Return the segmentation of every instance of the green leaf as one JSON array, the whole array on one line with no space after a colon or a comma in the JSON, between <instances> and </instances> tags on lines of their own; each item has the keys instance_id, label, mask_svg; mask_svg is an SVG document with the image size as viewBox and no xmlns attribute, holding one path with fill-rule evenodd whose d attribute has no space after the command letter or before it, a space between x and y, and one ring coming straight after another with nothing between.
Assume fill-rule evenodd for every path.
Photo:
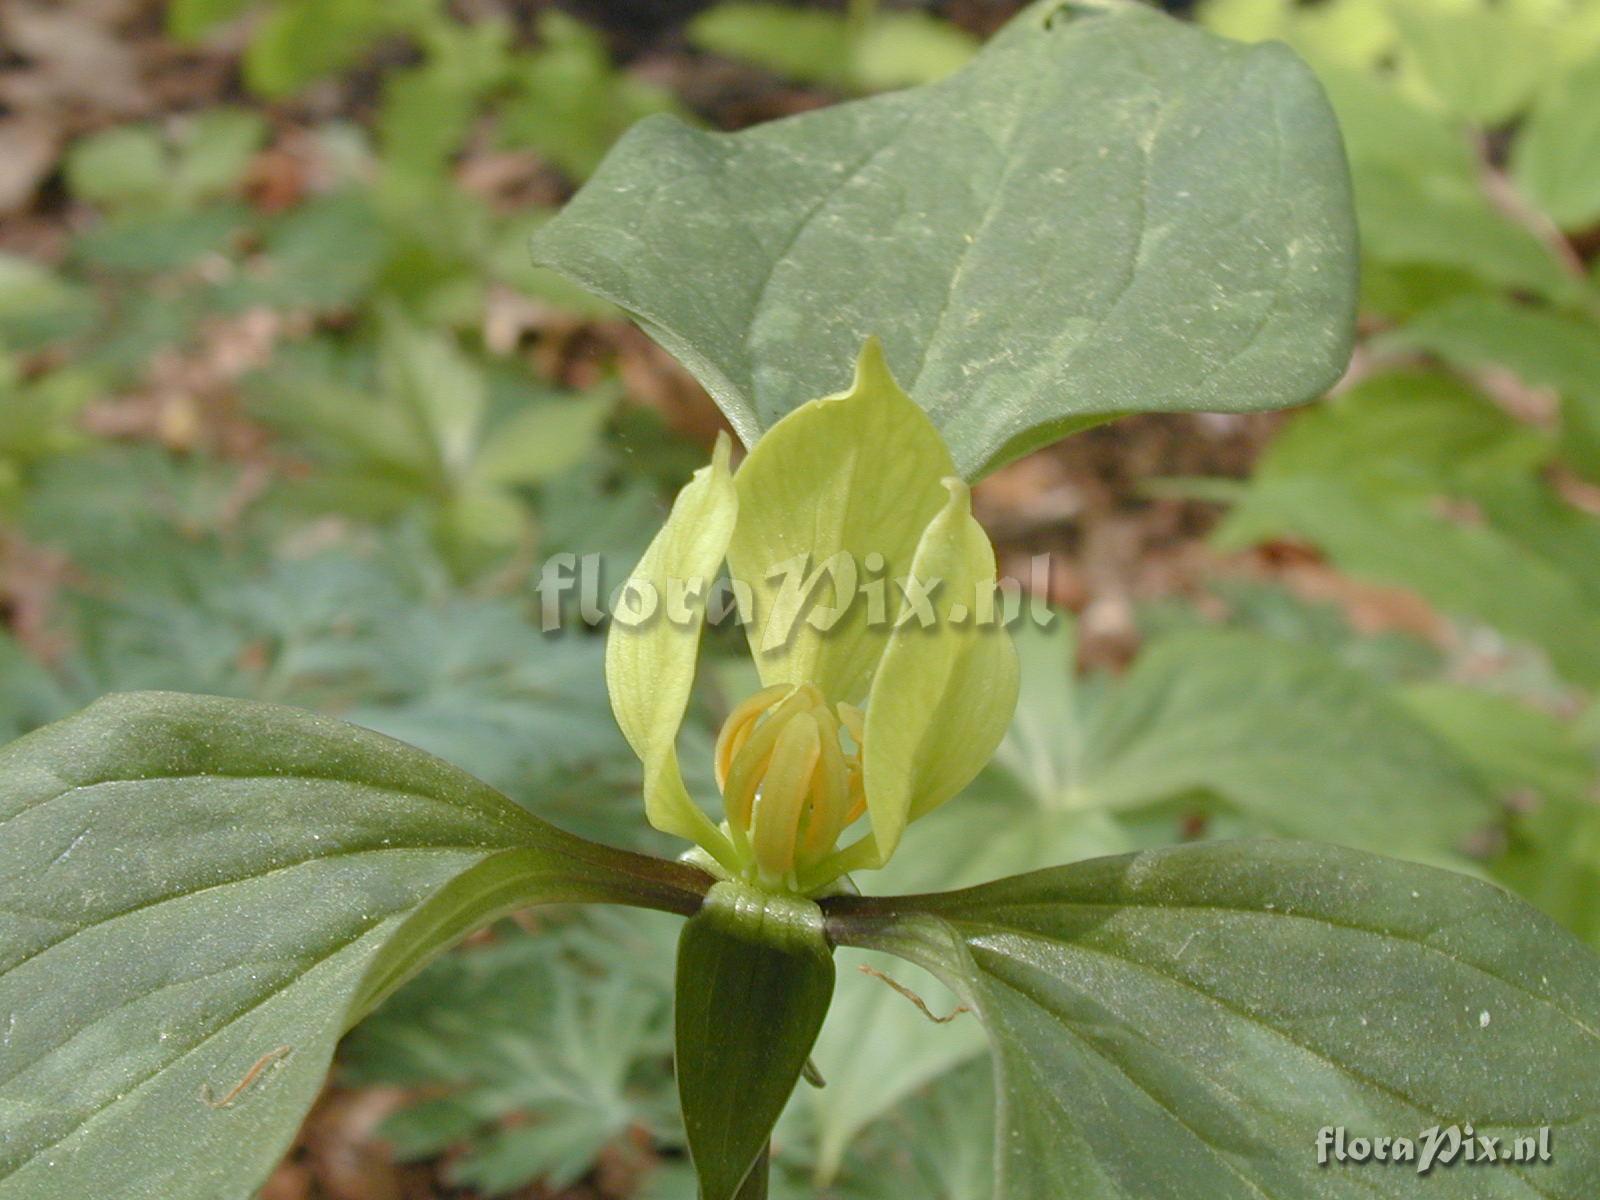
<instances>
[{"instance_id":1,"label":"green leaf","mask_svg":"<svg viewBox=\"0 0 1600 1200\"><path fill-rule=\"evenodd\" d=\"M1511 171L1522 190L1561 228L1578 230L1600 220L1600 54L1558 77L1541 95L1519 133L1511 154Z\"/></svg>"},{"instance_id":2,"label":"green leaf","mask_svg":"<svg viewBox=\"0 0 1600 1200\"><path fill-rule=\"evenodd\" d=\"M1406 706L1459 748L1497 791L1508 796L1531 789L1539 801L1581 801L1584 792L1596 781L1597 766L1569 726L1551 714L1503 696L1442 683L1413 685L1401 694Z\"/></svg>"},{"instance_id":3,"label":"green leaf","mask_svg":"<svg viewBox=\"0 0 1600 1200\"><path fill-rule=\"evenodd\" d=\"M92 204L105 205L148 203L164 195L168 186L166 157L160 136L153 127L141 125L114 128L75 143L67 154L65 167L68 186L75 197Z\"/></svg>"},{"instance_id":4,"label":"green leaf","mask_svg":"<svg viewBox=\"0 0 1600 1200\"><path fill-rule=\"evenodd\" d=\"M836 1192L856 1200L905 1200L910 1180L916 1180L916 1195L924 1200L993 1200L994 1163L993 1140L994 1091L988 1063L973 1059L899 1105L889 1117L873 1126L863 1141L860 1154L854 1156ZM792 1200L814 1200L817 1191L794 1192ZM974 1018L964 1017L982 1041ZM927 1021L921 1017L922 1033L926 1041Z\"/></svg>"},{"instance_id":5,"label":"green leaf","mask_svg":"<svg viewBox=\"0 0 1600 1200\"><path fill-rule=\"evenodd\" d=\"M854 82L852 67L852 26L843 14L764 3L736 2L716 4L695 17L686 30L694 45L712 53L749 62L790 79L836 87L851 87Z\"/></svg>"},{"instance_id":6,"label":"green leaf","mask_svg":"<svg viewBox=\"0 0 1600 1200\"><path fill-rule=\"evenodd\" d=\"M244 59L244 77L253 90L269 98L284 98L320 77L341 71L354 63L383 35L419 26L435 6L435 0L280 0L255 31Z\"/></svg>"},{"instance_id":7,"label":"green leaf","mask_svg":"<svg viewBox=\"0 0 1600 1200\"><path fill-rule=\"evenodd\" d=\"M812 902L724 882L712 887L703 908L685 924L679 950L675 1025L679 1089L690 1149L700 1179L702 1200L725 1200L766 1194L764 1184L747 1180L753 1169L765 1174L763 1158L772 1128L800 1076L827 1011L834 984L833 952L823 935L821 913Z\"/></svg>"},{"instance_id":8,"label":"green leaf","mask_svg":"<svg viewBox=\"0 0 1600 1200\"><path fill-rule=\"evenodd\" d=\"M467 472L478 444L488 399L485 376L448 335L421 328L402 315L397 308L384 312L380 366L385 391L394 396L434 454L442 479L456 479Z\"/></svg>"},{"instance_id":9,"label":"green leaf","mask_svg":"<svg viewBox=\"0 0 1600 1200\"><path fill-rule=\"evenodd\" d=\"M542 922L534 934L506 922L497 927L494 941L442 957L356 1028L340 1047L341 1083L404 1086L415 1099L380 1126L379 1133L405 1162L450 1153L445 1178L497 1194L542 1181L548 1189L566 1189L591 1170L598 1156L647 1128L661 1145L681 1144L670 1067L673 948L681 925L673 916L593 907L573 921Z\"/></svg>"},{"instance_id":10,"label":"green leaf","mask_svg":"<svg viewBox=\"0 0 1600 1200\"><path fill-rule=\"evenodd\" d=\"M1408 371L1374 375L1347 391L1301 413L1275 439L1257 466L1255 480L1293 480L1317 475L1419 495L1466 488L1480 481L1500 480L1536 469L1549 457L1549 439L1517 421L1482 394L1443 374ZM1393 336L1397 339L1426 322L1426 318ZM1442 350L1442 340L1428 343Z\"/></svg>"},{"instance_id":11,"label":"green leaf","mask_svg":"<svg viewBox=\"0 0 1600 1200\"><path fill-rule=\"evenodd\" d=\"M219 204L192 211L176 211L122 216L85 231L74 241L74 254L95 265L133 273L154 273L178 270L209 254L221 251L245 226L249 214L239 205ZM181 339L182 332L164 337L159 344Z\"/></svg>"},{"instance_id":12,"label":"green leaf","mask_svg":"<svg viewBox=\"0 0 1600 1200\"><path fill-rule=\"evenodd\" d=\"M166 18L167 30L174 39L185 42L199 41L214 26L236 17L252 6L255 0L173 0L167 7Z\"/></svg>"},{"instance_id":13,"label":"green leaf","mask_svg":"<svg viewBox=\"0 0 1600 1200\"><path fill-rule=\"evenodd\" d=\"M828 1086L800 1093L817 1140L812 1176L819 1185L831 1184L845 1162L845 1154L862 1130L882 1116L890 1127L898 1127L894 1112L911 1094L982 1051L982 1034L970 1016L935 1025L908 999L859 967L870 966L914 990L937 1015L952 1013L958 1002L937 980L914 967L884 955L846 949L840 956L841 970L833 1000L812 1056ZM1041 811L996 781L980 778L962 797L909 828L896 856L871 882L879 894L913 893L973 885L1004 875L1131 848L1133 843L1101 814Z\"/></svg>"},{"instance_id":14,"label":"green leaf","mask_svg":"<svg viewBox=\"0 0 1600 1200\"><path fill-rule=\"evenodd\" d=\"M1237 631L1207 630L1166 636L1142 652L1131 672L1054 746L1034 742L1031 754L1014 740L1011 758L1034 764L1035 778L1056 781L1057 792L1039 796L1042 804L1079 809L1129 810L1200 793L1218 798L1266 830L1427 859L1443 858L1493 814L1487 791L1446 744L1407 712L1382 683L1315 648Z\"/></svg>"},{"instance_id":15,"label":"green leaf","mask_svg":"<svg viewBox=\"0 0 1600 1200\"><path fill-rule=\"evenodd\" d=\"M1600 483L1600 389L1593 394L1568 396L1563 405L1563 422L1561 446L1563 456L1576 472L1591 483Z\"/></svg>"},{"instance_id":16,"label":"green leaf","mask_svg":"<svg viewBox=\"0 0 1600 1200\"><path fill-rule=\"evenodd\" d=\"M735 0L715 5L698 15L687 29L694 44L711 52L750 62L789 78L841 89L873 91L935 82L966 64L978 49L977 41L954 25L923 12L881 12L859 21L854 15Z\"/></svg>"},{"instance_id":17,"label":"green leaf","mask_svg":"<svg viewBox=\"0 0 1600 1200\"><path fill-rule=\"evenodd\" d=\"M1467 296L1427 310L1401 328L1374 339L1372 346L1381 352L1396 350L1424 351L1464 370L1509 369L1531 386L1552 388L1566 395L1600 395L1600 329L1594 324L1553 311L1491 296Z\"/></svg>"},{"instance_id":18,"label":"green leaf","mask_svg":"<svg viewBox=\"0 0 1600 1200\"><path fill-rule=\"evenodd\" d=\"M17 255L0 253L0 346L27 351L62 337L72 336L94 326L99 310L91 291L62 278L36 262Z\"/></svg>"},{"instance_id":19,"label":"green leaf","mask_svg":"<svg viewBox=\"0 0 1600 1200\"><path fill-rule=\"evenodd\" d=\"M892 952L932 970L958 991L984 1022L993 1046L1001 1099L998 1138L1000 1200L1071 1196L1082 1200L1433 1195L1474 1200L1534 1195L1585 1200L1600 1188L1600 960L1547 918L1495 887L1450 873L1329 847L1273 842L1236 842L1176 848L1085 862L953 893L898 899L835 898L825 902L830 935L840 942ZM1458 1122L1505 1141L1553 1127L1550 1162L1436 1169L1419 1189L1415 1163L1317 1164L1317 1135L1324 1126L1345 1126L1351 1136L1406 1136Z\"/></svg>"},{"instance_id":20,"label":"green leaf","mask_svg":"<svg viewBox=\"0 0 1600 1200\"><path fill-rule=\"evenodd\" d=\"M1356 278L1348 187L1332 115L1310 72L1282 46L1240 47L1131 4L1049 21L1063 6L1047 2L1025 11L965 69L936 85L842 105L731 135L701 133L664 118L642 122L615 149L587 187L532 239L536 258L628 310L706 385L748 446L794 407L840 387L857 348L868 334L882 337L892 370L936 422L966 477L1120 411L1276 408L1314 396L1341 374L1349 353Z\"/></svg>"},{"instance_id":21,"label":"green leaf","mask_svg":"<svg viewBox=\"0 0 1600 1200\"><path fill-rule=\"evenodd\" d=\"M1438 175L1420 175L1412 168L1396 164L1357 172L1355 190L1363 252L1382 263L1447 268L1498 285L1569 303L1588 300L1591 290L1554 255L1550 247L1530 230L1494 208L1475 179Z\"/></svg>"},{"instance_id":22,"label":"green leaf","mask_svg":"<svg viewBox=\"0 0 1600 1200\"><path fill-rule=\"evenodd\" d=\"M363 298L373 286L391 244L372 206L351 193L311 200L270 221L263 230L261 253L246 264L240 275L223 283L218 291L219 302L237 311L260 306L321 311L348 307Z\"/></svg>"},{"instance_id":23,"label":"green leaf","mask_svg":"<svg viewBox=\"0 0 1600 1200\"><path fill-rule=\"evenodd\" d=\"M700 469L676 497L672 511L631 574L622 594L638 597L637 620L623 598L613 617L606 644L606 683L618 725L644 766L644 802L647 819L660 831L698 842L731 869L739 865L730 842L690 796L683 781L676 746L693 685L711 585L725 558L739 512L739 498L729 468L731 440L720 435L710 464ZM676 599L684 613L668 619L674 588L686 585L697 585L697 594L684 593Z\"/></svg>"},{"instance_id":24,"label":"green leaf","mask_svg":"<svg viewBox=\"0 0 1600 1200\"><path fill-rule=\"evenodd\" d=\"M1600 523L1563 500L1537 473L1551 455L1548 436L1511 420L1486 398L1455 383L1424 375L1383 375L1299 417L1262 460L1251 487L1215 537L1220 546L1233 549L1272 537L1295 536L1317 544L1344 570L1366 578L1412 588L1449 616L1470 618L1542 649L1556 669L1582 684L1600 677ZM1533 381L1582 384L1589 348L1581 330L1547 314L1532 312L1507 318L1512 328L1530 334L1511 361ZM1439 321L1422 320L1418 341L1465 362L1479 363L1473 330L1478 328L1490 349L1500 345L1492 308L1465 301L1440 310Z\"/></svg>"},{"instance_id":25,"label":"green leaf","mask_svg":"<svg viewBox=\"0 0 1600 1200\"><path fill-rule=\"evenodd\" d=\"M117 1195L134 1200L244 1200L273 1166L317 1092L338 1036L433 954L477 924L516 907L554 900L608 900L692 913L705 880L692 871L583 842L536 820L463 772L400 743L332 720L280 706L162 693L111 697L0 751L0 906L8 915L0 931L0 1108L8 1135L0 1154L0 1195L15 1200Z\"/></svg>"},{"instance_id":26,"label":"green leaf","mask_svg":"<svg viewBox=\"0 0 1600 1200\"><path fill-rule=\"evenodd\" d=\"M248 110L215 108L198 115L183 133L167 185L178 204L193 204L228 192L238 186L268 133L267 123L260 114Z\"/></svg>"},{"instance_id":27,"label":"green leaf","mask_svg":"<svg viewBox=\"0 0 1600 1200\"><path fill-rule=\"evenodd\" d=\"M1492 863L1493 875L1594 945L1600 948L1600 803L1600 763L1571 724L1543 711L1498 695L1440 683L1409 688L1404 695L1409 707L1451 741L1497 791L1512 802L1506 848Z\"/></svg>"},{"instance_id":28,"label":"green leaf","mask_svg":"<svg viewBox=\"0 0 1600 1200\"><path fill-rule=\"evenodd\" d=\"M592 449L610 409L609 396L598 395L528 405L491 430L479 450L472 469L475 478L491 485L536 484L580 461Z\"/></svg>"},{"instance_id":29,"label":"green leaf","mask_svg":"<svg viewBox=\"0 0 1600 1200\"><path fill-rule=\"evenodd\" d=\"M1550 61L1559 49L1560 37L1553 29L1524 20L1518 14L1485 5L1456 7L1413 2L1390 4L1389 11L1411 63L1449 111L1487 127L1501 124L1523 110L1548 74Z\"/></svg>"},{"instance_id":30,"label":"green leaf","mask_svg":"<svg viewBox=\"0 0 1600 1200\"><path fill-rule=\"evenodd\" d=\"M1336 113L1358 186L1364 174L1372 168L1400 170L1418 178L1468 185L1474 180L1480 168L1469 139L1463 137L1459 124L1434 108L1422 106L1390 84L1384 76L1345 67L1323 67L1317 72Z\"/></svg>"},{"instance_id":31,"label":"green leaf","mask_svg":"<svg viewBox=\"0 0 1600 1200\"><path fill-rule=\"evenodd\" d=\"M961 28L928 12L880 12L862 28L854 50L855 72L861 85L868 90L881 90L932 83L951 74L968 63L980 49L980 43Z\"/></svg>"},{"instance_id":32,"label":"green leaf","mask_svg":"<svg viewBox=\"0 0 1600 1200\"><path fill-rule=\"evenodd\" d=\"M1220 548L1238 548L1266 538L1293 534L1317 545L1343 570L1361 578L1412 588L1446 614L1478 621L1543 650L1558 671L1586 687L1600 683L1600 611L1587 584L1574 569L1587 565L1578 560L1549 557L1534 539L1553 531L1545 523L1510 534L1489 524L1456 523L1424 498L1353 485L1325 476L1263 479L1215 537Z\"/></svg>"},{"instance_id":33,"label":"green leaf","mask_svg":"<svg viewBox=\"0 0 1600 1200\"><path fill-rule=\"evenodd\" d=\"M610 60L602 36L553 7L540 13L538 28L543 44L537 52L520 57L512 71L513 97L502 109L500 132L508 146L532 149L575 180L588 177L617 138L634 122L649 115L672 111L677 107L671 94L617 70Z\"/></svg>"}]
</instances>

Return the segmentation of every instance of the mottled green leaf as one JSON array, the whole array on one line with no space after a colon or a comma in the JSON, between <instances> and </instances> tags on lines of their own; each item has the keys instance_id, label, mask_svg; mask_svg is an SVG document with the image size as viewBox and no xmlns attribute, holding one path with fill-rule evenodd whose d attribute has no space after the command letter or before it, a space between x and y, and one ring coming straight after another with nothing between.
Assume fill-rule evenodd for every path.
<instances>
[{"instance_id":1,"label":"mottled green leaf","mask_svg":"<svg viewBox=\"0 0 1600 1200\"><path fill-rule=\"evenodd\" d=\"M1343 161L1328 105L1306 68L1281 46L1239 47L1137 6L1072 7L1050 2L1027 9L963 71L928 87L846 104L731 135L705 134L664 118L642 122L618 146L587 187L533 239L535 256L630 311L706 385L748 445L795 406L839 388L864 337L882 337L891 367L940 428L966 477L1113 413L1156 410L1277 408L1315 395L1340 375L1349 354L1355 283L1353 239Z\"/></svg>"},{"instance_id":2,"label":"mottled green leaf","mask_svg":"<svg viewBox=\"0 0 1600 1200\"><path fill-rule=\"evenodd\" d=\"M274 705L160 693L114 696L14 743L0 759L0 1111L0 1195L7 1200L73 1200L95 1195L140 1200L240 1200L252 1194L283 1151L320 1087L338 1036L432 955L482 921L514 908L554 900L611 900L692 913L705 880L692 871L583 842L536 820L470 776L399 742L333 720Z\"/></svg>"},{"instance_id":3,"label":"mottled green leaf","mask_svg":"<svg viewBox=\"0 0 1600 1200\"><path fill-rule=\"evenodd\" d=\"M1600 1185L1600 960L1546 917L1491 885L1438 870L1328 847L1276 842L1233 842L1098 859L953 893L889 900L840 898L826 902L830 933L841 942L894 952L937 973L973 1007L990 1033L1000 1093L997 1196L1002 1199L1157 1200L1433 1196L1471 1200L1542 1197L1589 1200ZM1418 1138L1427 1128L1461 1123L1502 1143L1551 1127L1549 1162L1440 1166L1419 1178L1416 1163L1317 1163L1318 1130L1342 1125L1350 1135Z\"/></svg>"}]
</instances>

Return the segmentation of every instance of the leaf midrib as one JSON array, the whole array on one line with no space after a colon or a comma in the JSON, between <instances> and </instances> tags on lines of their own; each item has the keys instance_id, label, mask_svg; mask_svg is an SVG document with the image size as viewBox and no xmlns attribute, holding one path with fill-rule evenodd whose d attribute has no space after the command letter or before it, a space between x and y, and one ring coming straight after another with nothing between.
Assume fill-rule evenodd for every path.
<instances>
[{"instance_id":1,"label":"leaf midrib","mask_svg":"<svg viewBox=\"0 0 1600 1200\"><path fill-rule=\"evenodd\" d=\"M184 891L170 891L89 921L0 970L0 978L11 974L41 956L70 942L79 935L167 903L202 896L214 891L264 879L280 873L305 867L315 863L374 854L395 853L425 854L432 853L481 853L485 856L516 848L491 845L435 845L395 844L342 849L311 855ZM34 919L57 920L35 916Z\"/></svg>"},{"instance_id":2,"label":"leaf midrib","mask_svg":"<svg viewBox=\"0 0 1600 1200\"><path fill-rule=\"evenodd\" d=\"M1467 959L1458 957L1425 941L1393 932L1308 914L1213 904L1189 904L1154 901L1123 901L1052 900L1031 904L1005 905L1010 910L1037 907L1050 908L1138 909L1169 912L1190 911L1214 911L1261 919L1288 919L1312 922L1418 947L1478 973L1545 1006L1566 1019L1599 1045L1600 1032L1550 998ZM1059 945L1082 945L1062 938L1053 939L1032 930L988 918L953 917L937 910L922 910L959 929L979 927L979 921L989 921L989 929L1033 940L1049 941ZM962 942L969 941L963 933Z\"/></svg>"},{"instance_id":3,"label":"leaf midrib","mask_svg":"<svg viewBox=\"0 0 1600 1200\"><path fill-rule=\"evenodd\" d=\"M292 785L304 781L340 784L378 794L425 800L442 806L482 817L508 828L514 828L526 815L498 794L486 789L486 794L496 796L505 807L501 810L466 799L371 782L347 776L296 769L292 772L272 773L253 772L235 773L211 771L187 771L170 774L158 773L133 776L117 776L67 784L56 791L36 799L0 820L0 829L26 815L75 793L112 785L127 784L197 781L212 779Z\"/></svg>"}]
</instances>

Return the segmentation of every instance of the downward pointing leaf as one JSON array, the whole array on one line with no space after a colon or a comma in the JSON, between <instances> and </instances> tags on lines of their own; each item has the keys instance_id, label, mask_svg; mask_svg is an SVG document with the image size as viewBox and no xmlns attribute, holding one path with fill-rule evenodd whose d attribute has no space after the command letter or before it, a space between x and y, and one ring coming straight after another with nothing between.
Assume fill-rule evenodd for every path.
<instances>
[{"instance_id":1,"label":"downward pointing leaf","mask_svg":"<svg viewBox=\"0 0 1600 1200\"><path fill-rule=\"evenodd\" d=\"M894 952L941 975L979 1015L989 1031L1002 1098L999 1135L1000 1199L1206 1200L1432 1196L1468 1200L1531 1197L1588 1200L1600 1193L1600 960L1547 918L1491 885L1437 870L1328 847L1237 841L1081 862L954 893L895 899L840 898L826 902L835 941ZM1551 1162L1441 1167L1420 1178L1414 1164L1317 1164L1317 1134L1325 1126L1345 1126L1350 1136L1407 1136L1458 1122L1503 1141L1552 1127Z\"/></svg>"},{"instance_id":2,"label":"downward pointing leaf","mask_svg":"<svg viewBox=\"0 0 1600 1200\"><path fill-rule=\"evenodd\" d=\"M1338 377L1349 355L1354 299L1354 235L1344 163L1332 114L1311 74L1284 46L1240 47L1135 5L1068 6L1052 0L1025 11L966 68L937 84L822 110L729 136L701 132L664 117L644 121L619 143L586 188L533 238L534 256L629 311L709 389L748 446L796 405L843 387L856 349L869 334L882 336L892 371L935 420L967 478L1104 416L1128 411L1276 408L1312 397Z\"/></svg>"},{"instance_id":3,"label":"downward pointing leaf","mask_svg":"<svg viewBox=\"0 0 1600 1200\"><path fill-rule=\"evenodd\" d=\"M713 886L703 909L686 924L680 944L677 975L676 1046L679 1090L690 1148L700 1183L700 1200L758 1200L766 1195L767 1149L770 1132L800 1076L829 1006L835 975L830 948L822 936L822 916L813 903L795 897L768 895L734 883Z\"/></svg>"},{"instance_id":4,"label":"downward pointing leaf","mask_svg":"<svg viewBox=\"0 0 1600 1200\"><path fill-rule=\"evenodd\" d=\"M160 693L115 696L10 745L0 756L0 1196L7 1200L241 1200L253 1192L281 1154L320 1087L338 1036L422 962L476 924L515 907L546 901L613 900L689 913L698 905L697 873L586 843L539 822L472 777L410 747L356 727L280 706Z\"/></svg>"}]
</instances>

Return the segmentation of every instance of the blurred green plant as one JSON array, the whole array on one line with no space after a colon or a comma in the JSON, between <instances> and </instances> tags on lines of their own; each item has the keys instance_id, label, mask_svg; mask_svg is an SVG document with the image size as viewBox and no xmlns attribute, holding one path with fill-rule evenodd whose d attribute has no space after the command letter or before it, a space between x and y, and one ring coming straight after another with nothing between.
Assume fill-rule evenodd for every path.
<instances>
[{"instance_id":1,"label":"blurred green plant","mask_svg":"<svg viewBox=\"0 0 1600 1200\"><path fill-rule=\"evenodd\" d=\"M659 487L682 481L678 454L602 389L561 394L479 345L491 285L579 319L619 311L526 260L524 241L552 215L535 205L507 215L459 184L455 158L480 132L581 181L629 121L677 105L611 64L596 34L548 9L529 47L504 22L458 20L434 2L176 0L167 19L184 39L256 9L244 73L255 94L282 98L403 44L410 65L385 69L373 134L337 124L318 131L335 179L283 213L244 203L246 176L269 126L243 110L112 130L79 142L67 160L66 189L96 212L60 273L0 257L0 493L32 540L68 554L75 571L54 608L58 653L0 640L0 728L19 735L114 690L174 688L315 707L467 764L527 808L604 842L665 849L632 818L638 771L606 713L595 638L540 636L531 595L493 570L518 546L635 560L660 516ZM1486 691L1436 679L1460 660L1411 642L1367 640L1273 592L1231 593L1237 630L1211 631L1176 613L1124 678L1074 672L1072 626L1025 632L1025 698L997 761L960 800L912 829L883 889L916 893L1199 837L1310 835L1492 874L1600 944L1600 828L1593 796L1600 704L1573 700L1593 690L1594 523L1564 498L1565 474L1600 479L1594 292L1554 227L1576 234L1597 219L1592 6L1375 7L1337 0L1320 6L1218 3L1207 19L1288 38L1319 66L1344 119L1368 241L1367 307L1387 328L1369 349L1384 363L1425 356L1455 372L1388 372L1293 422L1223 528L1225 547L1288 534L1318 542L1352 572L1409 583L1467 622L1538 646L1560 671ZM670 946L661 921L606 918L531 938L512 929L428 969L347 1042L348 1078L420 1089L384 1131L407 1156L447 1156L455 1182L493 1192L585 1175L601 1148L652 1142L641 1196L694 1197L666 1061ZM937 1027L883 980L845 969L813 1056L829 1087L799 1090L776 1133L771 1196L988 1198L993 1192L992 1088L974 1015ZM311 322L249 385L294 479L239 509L255 486L238 466L135 447L97 446L74 420L88 399L136 380L152 350L188 343L207 320L264 306ZM699 46L842 91L874 91L941 77L971 54L970 40L924 14L856 5L846 15L727 3L692 25ZM1513 421L1474 387L1507 369L1527 388L1560 394L1560 423ZM1094 930L1039 935L1050 956L1076 940L1084 978L1165 944L1165 928L1142 928L1126 944L1084 950ZM840 962L889 972L943 1014L959 1000L928 972L875 950L840 950ZM1068 1112L1048 1087L1009 1067L1012 1111ZM691 707L684 763L709 761L718 700ZM1126 1112L1145 1112L1120 1077L1075 1075ZM1088 1044L1118 1015L1086 1011L1056 1021ZM1354 858L1294 864L1335 894ZM353 871L338 897L401 903ZM1241 871L1221 855L1205 860L1206 888ZM1175 1023L1162 1019L1135 1035L1153 1048ZM1194 926L1197 960L1202 961L1217 930ZM422 843L395 851L419 862L443 852ZM177 822L173 846L192 847L197 827ZM290 837L302 817L291 811L268 832ZM992 462L991 445L966 454L972 472ZM1402 908L1410 876L1382 882ZM1230 1036L1261 1038L1261 1023L1229 1026ZM1060 1058L1060 1078L1094 1060ZM282 902L302 916L307 888Z\"/></svg>"},{"instance_id":2,"label":"blurred green plant","mask_svg":"<svg viewBox=\"0 0 1600 1200\"><path fill-rule=\"evenodd\" d=\"M1600 480L1600 269L1584 262L1600 213L1600 8L1588 0L1556 4L1333 3L1303 7L1271 0L1212 0L1201 9L1204 22L1239 37L1283 37L1314 64L1339 114L1352 163L1365 260L1364 308L1370 328L1355 386L1292 421L1263 457L1248 485L1202 489L1233 506L1214 541L1229 551L1284 537L1310 543L1351 576L1411 589L1455 622L1445 681L1412 683L1405 701L1454 746L1506 806L1489 869L1593 941L1600 921L1594 898L1600 818L1595 747L1575 720L1600 684L1600 515L1584 490Z\"/></svg>"},{"instance_id":3,"label":"blurred green plant","mask_svg":"<svg viewBox=\"0 0 1600 1200\"><path fill-rule=\"evenodd\" d=\"M433 1094L391 1116L379 1130L405 1161L450 1153L447 1177L454 1184L498 1196L537 1180L559 1190L579 1181L607 1149L642 1157L641 1136L660 1152L682 1147L682 1135L671 1087L672 926L655 914L607 913L531 934L509 927L491 945L449 957L432 967L357 1031L342 1050L346 1077L353 1084L389 1084L422 1089Z\"/></svg>"},{"instance_id":4,"label":"blurred green plant","mask_svg":"<svg viewBox=\"0 0 1600 1200\"><path fill-rule=\"evenodd\" d=\"M708 51L755 64L788 78L847 91L872 92L934 82L963 66L977 51L980 43L957 27L922 11L882 11L875 0L852 0L843 13L771 3L734 0L715 5L698 15L687 28L692 43Z\"/></svg>"},{"instance_id":5,"label":"blurred green plant","mask_svg":"<svg viewBox=\"0 0 1600 1200\"><path fill-rule=\"evenodd\" d=\"M284 357L255 383L258 413L288 435L289 445L304 448L320 465L299 488L308 506L382 521L422 508L443 555L465 574L502 560L509 549L532 544L532 512L519 491L546 482L592 455L618 392L608 386L574 397L531 387L514 373L490 371L467 356L448 333L423 329L392 308L384 312L373 362L341 361L337 349L326 344Z\"/></svg>"},{"instance_id":6,"label":"blurred green plant","mask_svg":"<svg viewBox=\"0 0 1600 1200\"><path fill-rule=\"evenodd\" d=\"M1600 380L1600 266L1587 265L1571 237L1600 225L1600 11L1594 0L1496 4L1411 0L1385 5L1349 0L1302 7L1285 0L1210 0L1200 8L1203 22L1222 32L1249 40L1280 37L1300 51L1318 72L1338 113L1352 167L1364 258L1363 309L1397 330L1376 344L1380 351L1427 351L1464 370L1505 367L1531 387L1555 389L1562 405L1563 447L1568 466L1591 479L1599 478Z\"/></svg>"}]
</instances>

